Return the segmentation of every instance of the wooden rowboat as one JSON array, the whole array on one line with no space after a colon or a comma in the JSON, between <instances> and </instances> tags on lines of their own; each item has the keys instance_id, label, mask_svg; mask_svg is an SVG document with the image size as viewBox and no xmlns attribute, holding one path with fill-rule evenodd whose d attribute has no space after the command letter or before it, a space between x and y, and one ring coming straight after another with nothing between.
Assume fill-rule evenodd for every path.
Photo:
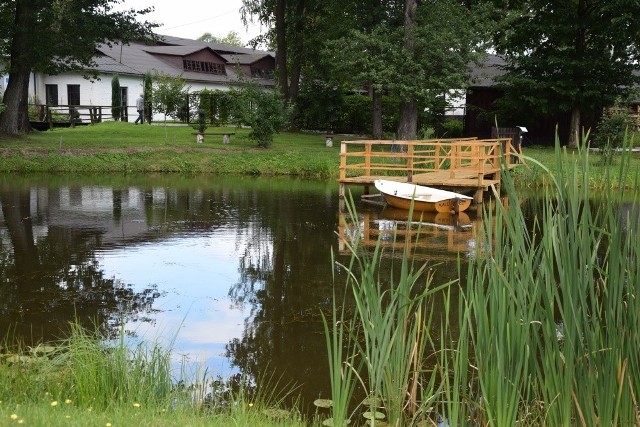
<instances>
[{"instance_id":1,"label":"wooden rowboat","mask_svg":"<svg viewBox=\"0 0 640 427\"><path fill-rule=\"evenodd\" d=\"M423 186L386 180L375 180L374 184L377 190L381 192L387 204L393 207L410 210L412 203L414 211L425 212L458 213L467 209L471 205L472 197L449 191Z\"/></svg>"}]
</instances>

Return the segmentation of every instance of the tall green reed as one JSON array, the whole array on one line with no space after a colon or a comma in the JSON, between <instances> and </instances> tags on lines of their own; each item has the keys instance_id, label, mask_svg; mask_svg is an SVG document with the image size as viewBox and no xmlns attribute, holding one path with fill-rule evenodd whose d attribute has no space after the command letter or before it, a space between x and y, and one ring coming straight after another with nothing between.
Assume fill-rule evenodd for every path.
<instances>
[{"instance_id":1,"label":"tall green reed","mask_svg":"<svg viewBox=\"0 0 640 427\"><path fill-rule=\"evenodd\" d=\"M527 217L513 179L506 173L502 181L509 201L484 214L477 256L460 268L467 281L460 285L457 319L452 314L454 288L449 287L444 298L445 314L441 322L439 340L433 340L428 331L432 321L427 301L432 292L445 287L422 282L423 267L415 267L411 253L405 248L398 273L388 283L379 276L384 253L379 244L370 254L359 250L357 241L351 246L348 286L352 290L355 312L348 329L358 333L346 334L345 330L324 330L333 337L332 348L337 349L339 340L346 340L358 350L347 357L334 353L355 370L358 357L363 367L355 372L368 395L379 398L391 425L405 425L416 420L453 425L640 425L638 395L640 387L640 211L638 171L631 179L630 153L623 154L620 163L605 173L602 188L617 188L597 198L590 189L591 160L585 143L576 152L567 152L556 143L553 171L532 159L524 159L537 165L547 183L540 212L533 218ZM613 183L635 181L634 194ZM338 367L336 356L331 361ZM351 390L343 384L341 390Z\"/></svg>"},{"instance_id":2,"label":"tall green reed","mask_svg":"<svg viewBox=\"0 0 640 427\"><path fill-rule=\"evenodd\" d=\"M432 370L429 376L424 369L425 351L431 346L429 297L451 284L447 283L437 288L431 288L431 275L425 271L425 265L415 266L411 254L411 242L406 239L399 266L392 267L388 278L381 277L380 266L385 253L379 241L372 252L360 250L358 238L347 245L351 253L350 265L343 266L348 273L347 286L351 291L355 308L354 316L349 322L349 336L345 335L344 320L338 321L337 309L334 301L332 323L341 325L330 330L325 325L331 370L333 400L341 403L341 409L334 408L334 425L339 425L336 414L344 414L345 397L352 393L353 385L348 383L358 379L367 397L363 403L366 416L374 426L376 418L386 417L390 425L400 426L427 413L429 403L434 400L437 394L434 389L438 373ZM354 352L345 357L338 352L346 339ZM352 223L358 224L352 200L348 207ZM348 376L338 369L346 363L354 372ZM339 316L344 316L344 306Z\"/></svg>"},{"instance_id":3,"label":"tall green reed","mask_svg":"<svg viewBox=\"0 0 640 427\"><path fill-rule=\"evenodd\" d=\"M196 378L173 378L171 357L172 347L164 347L157 343L143 341L135 343L127 342L122 331L119 338L112 342L104 342L98 333L85 330L78 323L70 324L70 336L59 342L30 349L18 344L5 345L6 351L11 350L10 356L0 356L0 372L5 373L0 380L0 397L17 403L34 402L50 399L70 400L78 405L100 409L121 405L142 405L168 408L183 400L188 402L192 392L176 386L181 381L190 382Z\"/></svg>"},{"instance_id":4,"label":"tall green reed","mask_svg":"<svg viewBox=\"0 0 640 427\"><path fill-rule=\"evenodd\" d=\"M483 415L483 425L512 425L516 423L558 425L613 425L637 422L638 352L640 320L639 280L640 258L637 222L632 226L633 218L638 218L638 201L636 192L626 227L620 227L622 191L608 193L602 202L594 203L589 187L589 153L584 148L573 154L563 153L558 144L556 150L557 173L550 175L542 213L531 226L525 223L513 182L507 174L504 180L505 190L510 196L509 209L498 208L494 215L486 215L484 226L487 251L469 265L466 288L466 329L459 341L468 339L473 343ZM629 172L623 160L617 179Z\"/></svg>"},{"instance_id":5,"label":"tall green reed","mask_svg":"<svg viewBox=\"0 0 640 427\"><path fill-rule=\"evenodd\" d=\"M171 370L171 346L165 348L156 343L141 342L133 344L126 341L124 331L121 332L116 342L111 345L107 345L77 325L72 325L71 335L62 346L67 350L60 354L71 372L70 387L77 402L88 406L103 407L125 403L135 403L149 405L158 405L164 403L171 403L175 390Z\"/></svg>"}]
</instances>

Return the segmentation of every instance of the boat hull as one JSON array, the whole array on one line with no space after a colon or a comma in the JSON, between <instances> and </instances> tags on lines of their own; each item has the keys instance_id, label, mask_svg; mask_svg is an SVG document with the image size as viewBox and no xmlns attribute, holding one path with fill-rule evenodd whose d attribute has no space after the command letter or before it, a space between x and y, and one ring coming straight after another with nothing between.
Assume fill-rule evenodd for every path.
<instances>
[{"instance_id":1,"label":"boat hull","mask_svg":"<svg viewBox=\"0 0 640 427\"><path fill-rule=\"evenodd\" d=\"M383 197L388 204L393 207L406 210L410 209L413 202L413 211L426 212L451 213L462 212L468 208L471 204L471 199L451 199L435 202L431 202L421 201L417 199L409 199L383 193Z\"/></svg>"}]
</instances>

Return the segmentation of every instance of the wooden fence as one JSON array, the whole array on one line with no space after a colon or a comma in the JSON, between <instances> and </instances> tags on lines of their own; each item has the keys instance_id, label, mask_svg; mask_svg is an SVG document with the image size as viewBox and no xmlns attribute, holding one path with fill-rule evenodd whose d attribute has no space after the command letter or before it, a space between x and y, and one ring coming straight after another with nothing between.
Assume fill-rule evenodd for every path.
<instances>
[{"instance_id":1,"label":"wooden fence","mask_svg":"<svg viewBox=\"0 0 640 427\"><path fill-rule=\"evenodd\" d=\"M73 127L78 124L99 123L105 120L114 120L111 106L75 105L32 105L31 108L35 108L37 112L37 122L43 123L48 128L59 126L69 126ZM117 118L123 121L128 121L128 106L122 106L120 110L120 114Z\"/></svg>"}]
</instances>

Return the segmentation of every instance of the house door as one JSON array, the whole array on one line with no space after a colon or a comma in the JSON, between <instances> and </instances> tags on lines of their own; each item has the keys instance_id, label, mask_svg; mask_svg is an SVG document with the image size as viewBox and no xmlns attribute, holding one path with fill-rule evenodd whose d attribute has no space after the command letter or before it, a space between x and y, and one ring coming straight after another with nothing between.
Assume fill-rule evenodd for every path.
<instances>
[{"instance_id":1,"label":"house door","mask_svg":"<svg viewBox=\"0 0 640 427\"><path fill-rule=\"evenodd\" d=\"M80 85L78 84L68 84L67 87L67 93L68 105L73 106L79 106L80 104Z\"/></svg>"},{"instance_id":2,"label":"house door","mask_svg":"<svg viewBox=\"0 0 640 427\"><path fill-rule=\"evenodd\" d=\"M46 84L45 87L46 104L50 106L58 106L58 86L55 84Z\"/></svg>"},{"instance_id":3,"label":"house door","mask_svg":"<svg viewBox=\"0 0 640 427\"><path fill-rule=\"evenodd\" d=\"M121 95L121 100L120 119L122 121L128 121L128 88L126 87L120 87Z\"/></svg>"}]
</instances>

